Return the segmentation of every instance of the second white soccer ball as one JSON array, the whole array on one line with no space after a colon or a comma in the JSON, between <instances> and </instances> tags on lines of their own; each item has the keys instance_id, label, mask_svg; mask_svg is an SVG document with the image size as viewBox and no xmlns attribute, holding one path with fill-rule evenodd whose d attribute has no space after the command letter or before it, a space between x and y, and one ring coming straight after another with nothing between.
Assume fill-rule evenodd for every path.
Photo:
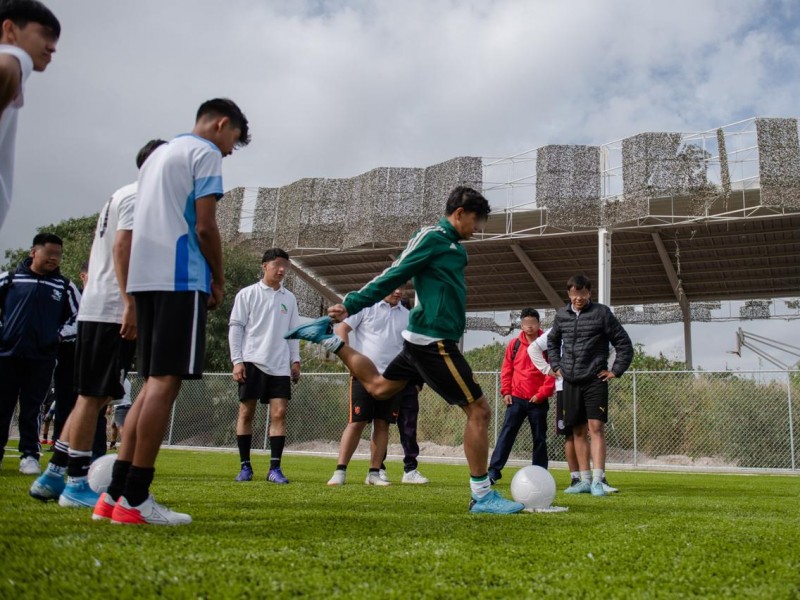
<instances>
[{"instance_id":1,"label":"second white soccer ball","mask_svg":"<svg viewBox=\"0 0 800 600\"><path fill-rule=\"evenodd\" d=\"M111 482L113 467L117 458L117 454L106 454L93 462L89 468L88 477L88 482L91 489L97 493L103 493L107 490Z\"/></svg>"},{"instance_id":2,"label":"second white soccer ball","mask_svg":"<svg viewBox=\"0 0 800 600\"><path fill-rule=\"evenodd\" d=\"M556 483L551 474L545 469L539 466L529 465L519 470L514 476L510 485L511 494L515 501L522 503L528 509L538 509L550 507L556 495Z\"/></svg>"}]
</instances>

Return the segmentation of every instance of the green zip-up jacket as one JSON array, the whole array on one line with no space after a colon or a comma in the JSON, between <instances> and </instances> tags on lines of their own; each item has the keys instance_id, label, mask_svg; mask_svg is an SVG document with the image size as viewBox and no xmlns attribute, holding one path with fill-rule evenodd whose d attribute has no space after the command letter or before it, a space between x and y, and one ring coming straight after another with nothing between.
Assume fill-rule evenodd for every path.
<instances>
[{"instance_id":1,"label":"green zip-up jacket","mask_svg":"<svg viewBox=\"0 0 800 600\"><path fill-rule=\"evenodd\" d=\"M414 234L403 251L394 263L358 291L347 294L342 303L351 316L365 308L371 306L411 279L420 301L410 312L408 330L422 335L456 341L462 337L465 328L466 290L464 271L468 261L466 251L460 243L460 235L446 218L441 218L436 225L424 227Z\"/></svg>"}]
</instances>

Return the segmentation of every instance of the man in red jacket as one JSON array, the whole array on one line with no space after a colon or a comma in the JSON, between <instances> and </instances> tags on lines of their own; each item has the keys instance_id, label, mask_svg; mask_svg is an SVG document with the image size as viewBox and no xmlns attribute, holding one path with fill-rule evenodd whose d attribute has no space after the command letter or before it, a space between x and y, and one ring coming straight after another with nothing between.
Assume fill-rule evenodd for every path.
<instances>
[{"instance_id":1,"label":"man in red jacket","mask_svg":"<svg viewBox=\"0 0 800 600\"><path fill-rule=\"evenodd\" d=\"M539 314L534 308L526 308L521 311L521 327L522 331L518 337L510 342L506 350L501 372L501 394L507 407L502 428L497 440L490 464L489 475L493 483L501 478L501 472L507 461L518 433L525 419L529 420L533 441L532 464L547 468L548 464L546 436L549 405L548 399L554 392L555 380L542 374L533 364L528 354L528 346L541 335Z\"/></svg>"}]
</instances>

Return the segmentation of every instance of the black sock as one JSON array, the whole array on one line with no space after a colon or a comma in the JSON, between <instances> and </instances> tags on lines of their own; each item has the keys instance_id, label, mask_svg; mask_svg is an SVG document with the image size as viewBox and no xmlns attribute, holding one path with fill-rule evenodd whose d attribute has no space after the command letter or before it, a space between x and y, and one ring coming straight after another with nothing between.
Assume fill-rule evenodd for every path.
<instances>
[{"instance_id":1,"label":"black sock","mask_svg":"<svg viewBox=\"0 0 800 600\"><path fill-rule=\"evenodd\" d=\"M114 463L112 471L112 479L106 493L116 502L123 493L127 478L128 473L132 463L129 461L124 461L117 459Z\"/></svg>"},{"instance_id":2,"label":"black sock","mask_svg":"<svg viewBox=\"0 0 800 600\"><path fill-rule=\"evenodd\" d=\"M269 439L271 454L270 468L276 468L280 467L282 455L285 443L285 436L270 436Z\"/></svg>"},{"instance_id":3,"label":"black sock","mask_svg":"<svg viewBox=\"0 0 800 600\"><path fill-rule=\"evenodd\" d=\"M144 502L149 497L149 488L154 476L155 469L131 466L126 481L124 495L129 504L133 507L138 506Z\"/></svg>"},{"instance_id":4,"label":"black sock","mask_svg":"<svg viewBox=\"0 0 800 600\"><path fill-rule=\"evenodd\" d=\"M369 473L372 474L377 474L379 473L379 469L377 468L369 468Z\"/></svg>"},{"instance_id":5,"label":"black sock","mask_svg":"<svg viewBox=\"0 0 800 600\"><path fill-rule=\"evenodd\" d=\"M88 456L74 456L70 457L67 472L68 477L86 477L92 460L91 454Z\"/></svg>"},{"instance_id":6,"label":"black sock","mask_svg":"<svg viewBox=\"0 0 800 600\"><path fill-rule=\"evenodd\" d=\"M252 434L247 435L237 435L237 442L240 456L240 460L242 463L247 462L249 463L251 459L250 455L252 442Z\"/></svg>"},{"instance_id":7,"label":"black sock","mask_svg":"<svg viewBox=\"0 0 800 600\"><path fill-rule=\"evenodd\" d=\"M243 460L245 461L241 461L241 467L244 468L250 468L252 471L252 468L250 460Z\"/></svg>"},{"instance_id":8,"label":"black sock","mask_svg":"<svg viewBox=\"0 0 800 600\"><path fill-rule=\"evenodd\" d=\"M51 464L63 468L67 468L69 460L68 452L69 446L60 441L55 441L53 455L50 461Z\"/></svg>"},{"instance_id":9,"label":"black sock","mask_svg":"<svg viewBox=\"0 0 800 600\"><path fill-rule=\"evenodd\" d=\"M347 465L345 464L338 464L336 468L336 470L346 471L347 469Z\"/></svg>"}]
</instances>

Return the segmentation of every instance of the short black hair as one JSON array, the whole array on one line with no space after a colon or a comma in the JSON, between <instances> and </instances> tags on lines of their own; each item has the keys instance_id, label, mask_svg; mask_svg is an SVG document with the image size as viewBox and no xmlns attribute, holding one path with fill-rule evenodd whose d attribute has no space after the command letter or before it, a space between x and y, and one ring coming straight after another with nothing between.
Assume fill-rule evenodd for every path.
<instances>
[{"instance_id":1,"label":"short black hair","mask_svg":"<svg viewBox=\"0 0 800 600\"><path fill-rule=\"evenodd\" d=\"M540 321L540 316L537 310L533 308L523 308L520 315L520 320L528 317L532 317L539 321Z\"/></svg>"},{"instance_id":2,"label":"short black hair","mask_svg":"<svg viewBox=\"0 0 800 600\"><path fill-rule=\"evenodd\" d=\"M242 147L246 146L251 140L249 130L248 120L238 106L232 100L225 98L216 98L205 102L199 107L196 117L196 121L207 115L228 117L232 126L240 129L241 132L237 146Z\"/></svg>"},{"instance_id":3,"label":"short black hair","mask_svg":"<svg viewBox=\"0 0 800 600\"><path fill-rule=\"evenodd\" d=\"M53 13L43 4L37 0L0 0L0 24L9 19L16 25L21 28L32 22L38 23L51 29L56 38L60 38L61 28L60 23Z\"/></svg>"},{"instance_id":4,"label":"short black hair","mask_svg":"<svg viewBox=\"0 0 800 600\"><path fill-rule=\"evenodd\" d=\"M276 259L281 258L289 260L289 256L287 252L280 248L270 248L264 252L262 259L262 264L272 261Z\"/></svg>"},{"instance_id":5,"label":"short black hair","mask_svg":"<svg viewBox=\"0 0 800 600\"><path fill-rule=\"evenodd\" d=\"M446 205L446 215L450 215L455 212L458 208L463 208L465 212L469 212L477 214L481 218L485 218L490 214L491 208L485 197L480 193L474 189L466 186L458 186L451 192Z\"/></svg>"},{"instance_id":6,"label":"short black hair","mask_svg":"<svg viewBox=\"0 0 800 600\"><path fill-rule=\"evenodd\" d=\"M81 265L80 269L80 273L88 273L89 267L89 261L87 260Z\"/></svg>"},{"instance_id":7,"label":"short black hair","mask_svg":"<svg viewBox=\"0 0 800 600\"><path fill-rule=\"evenodd\" d=\"M591 282L585 275L580 274L570 277L567 283L567 291L573 288L577 290L585 289L591 292Z\"/></svg>"},{"instance_id":8,"label":"short black hair","mask_svg":"<svg viewBox=\"0 0 800 600\"><path fill-rule=\"evenodd\" d=\"M139 170L153 151L160 146L168 143L164 140L160 139L154 139L147 142L139 151L136 157L136 165Z\"/></svg>"},{"instance_id":9,"label":"short black hair","mask_svg":"<svg viewBox=\"0 0 800 600\"><path fill-rule=\"evenodd\" d=\"M52 233L38 233L33 239L32 246L42 246L49 243L58 245L63 246L63 240L58 236Z\"/></svg>"}]
</instances>

